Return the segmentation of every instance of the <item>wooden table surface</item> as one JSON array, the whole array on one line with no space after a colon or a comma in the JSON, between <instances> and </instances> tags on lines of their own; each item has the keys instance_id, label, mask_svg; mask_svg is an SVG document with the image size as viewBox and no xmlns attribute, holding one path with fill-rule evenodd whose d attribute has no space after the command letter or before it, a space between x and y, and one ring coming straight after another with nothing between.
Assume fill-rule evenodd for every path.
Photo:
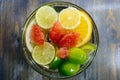
<instances>
[{"instance_id":1,"label":"wooden table surface","mask_svg":"<svg viewBox=\"0 0 120 80\"><path fill-rule=\"evenodd\" d=\"M91 15L95 22L99 31L100 43L98 51L93 63L92 63L90 67L84 71L84 72L77 76L66 80L120 80L120 0L58 0L61 1L67 1L76 4L84 9ZM51 80L39 74L30 67L23 57L23 54L20 48L21 34L21 32L23 28L23 24L29 15L40 5L44 3L52 1L57 1L55 0L0 0L0 80Z\"/></svg>"}]
</instances>

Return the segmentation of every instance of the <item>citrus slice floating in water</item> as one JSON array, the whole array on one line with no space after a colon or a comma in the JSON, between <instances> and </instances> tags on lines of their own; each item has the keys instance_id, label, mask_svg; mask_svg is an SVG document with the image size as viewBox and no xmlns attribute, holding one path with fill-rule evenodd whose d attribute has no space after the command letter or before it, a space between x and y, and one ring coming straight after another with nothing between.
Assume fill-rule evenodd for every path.
<instances>
[{"instance_id":1,"label":"citrus slice floating in water","mask_svg":"<svg viewBox=\"0 0 120 80\"><path fill-rule=\"evenodd\" d=\"M51 63L55 56L55 50L53 46L54 45L49 44L51 43L45 42L44 45L39 46L35 46L34 50L33 48L32 56L36 63L40 64L41 65L46 65L50 63Z\"/></svg>"},{"instance_id":2,"label":"citrus slice floating in water","mask_svg":"<svg viewBox=\"0 0 120 80\"><path fill-rule=\"evenodd\" d=\"M52 7L48 6L42 6L44 7L40 7L37 11L35 16L36 22L37 20L38 25L44 29L48 29L51 28L55 21L57 21L58 17L58 14L57 13Z\"/></svg>"},{"instance_id":3,"label":"citrus slice floating in water","mask_svg":"<svg viewBox=\"0 0 120 80\"><path fill-rule=\"evenodd\" d=\"M31 43L30 33L33 25L37 23L36 22L34 18L32 21L31 19L31 21L27 28L25 36L26 36L25 39L26 45L29 51L32 52L33 50L34 45L35 44Z\"/></svg>"},{"instance_id":4,"label":"citrus slice floating in water","mask_svg":"<svg viewBox=\"0 0 120 80\"><path fill-rule=\"evenodd\" d=\"M77 27L80 23L80 16L79 12L76 8L70 7L67 8L62 10L59 15L59 21L63 26L65 29L73 29Z\"/></svg>"},{"instance_id":5,"label":"citrus slice floating in water","mask_svg":"<svg viewBox=\"0 0 120 80\"><path fill-rule=\"evenodd\" d=\"M81 11L78 13L81 14L80 23L77 28L76 27L73 31L80 33L80 38L76 47L80 47L87 43L90 39L92 34L92 23L90 18L85 12Z\"/></svg>"}]
</instances>

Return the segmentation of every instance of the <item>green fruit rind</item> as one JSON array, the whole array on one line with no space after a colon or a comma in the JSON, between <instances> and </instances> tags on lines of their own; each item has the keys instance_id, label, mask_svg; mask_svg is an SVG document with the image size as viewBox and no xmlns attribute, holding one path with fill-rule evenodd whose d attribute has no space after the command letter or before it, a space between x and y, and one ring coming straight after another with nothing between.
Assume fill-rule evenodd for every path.
<instances>
[{"instance_id":1,"label":"green fruit rind","mask_svg":"<svg viewBox=\"0 0 120 80\"><path fill-rule=\"evenodd\" d=\"M76 64L83 64L87 61L88 57L88 56L85 51L79 48L71 48L69 51L69 53L68 60Z\"/></svg>"},{"instance_id":2,"label":"green fruit rind","mask_svg":"<svg viewBox=\"0 0 120 80\"><path fill-rule=\"evenodd\" d=\"M83 49L86 53L90 53L92 51L96 50L97 46L96 48L96 44L95 46L94 44L89 42L90 43L88 43L80 48Z\"/></svg>"},{"instance_id":3,"label":"green fruit rind","mask_svg":"<svg viewBox=\"0 0 120 80\"><path fill-rule=\"evenodd\" d=\"M78 64L74 64L68 61L65 62L60 66L58 70L60 74L66 76L70 76L75 74L79 71L80 67L80 65Z\"/></svg>"},{"instance_id":4,"label":"green fruit rind","mask_svg":"<svg viewBox=\"0 0 120 80\"><path fill-rule=\"evenodd\" d=\"M58 68L59 66L63 61L63 60L57 57L56 56L54 60L50 65L50 69L54 70Z\"/></svg>"}]
</instances>

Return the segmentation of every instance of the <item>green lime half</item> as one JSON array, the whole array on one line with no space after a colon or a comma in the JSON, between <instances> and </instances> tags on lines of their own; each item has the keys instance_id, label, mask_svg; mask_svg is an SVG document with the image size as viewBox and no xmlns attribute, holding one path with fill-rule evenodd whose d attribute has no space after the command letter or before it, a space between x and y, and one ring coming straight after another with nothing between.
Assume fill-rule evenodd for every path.
<instances>
[{"instance_id":1,"label":"green lime half","mask_svg":"<svg viewBox=\"0 0 120 80\"><path fill-rule=\"evenodd\" d=\"M78 64L82 64L86 62L88 58L88 56L85 51L79 48L71 48L69 51L69 53L68 60L74 63Z\"/></svg>"},{"instance_id":2,"label":"green lime half","mask_svg":"<svg viewBox=\"0 0 120 80\"><path fill-rule=\"evenodd\" d=\"M44 45L38 46L36 46L33 50L32 56L36 63L40 64L41 65L46 65L51 63L54 58L55 54L55 49L54 48L50 43L46 42L45 41Z\"/></svg>"},{"instance_id":3,"label":"green lime half","mask_svg":"<svg viewBox=\"0 0 120 80\"><path fill-rule=\"evenodd\" d=\"M83 49L86 53L90 53L92 51L96 50L96 46L92 43L88 42L90 43L88 43L80 48Z\"/></svg>"},{"instance_id":4,"label":"green lime half","mask_svg":"<svg viewBox=\"0 0 120 80\"><path fill-rule=\"evenodd\" d=\"M61 58L55 57L54 61L50 64L50 69L54 70L58 68L63 61Z\"/></svg>"},{"instance_id":5,"label":"green lime half","mask_svg":"<svg viewBox=\"0 0 120 80\"><path fill-rule=\"evenodd\" d=\"M44 29L48 29L51 28L55 21L57 21L58 17L58 13L55 11L56 10L49 6L42 6L44 7L40 7L37 11L35 16L36 22L37 20L38 25Z\"/></svg>"},{"instance_id":6,"label":"green lime half","mask_svg":"<svg viewBox=\"0 0 120 80\"><path fill-rule=\"evenodd\" d=\"M58 71L59 71L60 74L66 76L70 76L75 74L79 71L80 67L80 65L78 64L74 64L70 62L67 61L65 62L60 66Z\"/></svg>"}]
</instances>

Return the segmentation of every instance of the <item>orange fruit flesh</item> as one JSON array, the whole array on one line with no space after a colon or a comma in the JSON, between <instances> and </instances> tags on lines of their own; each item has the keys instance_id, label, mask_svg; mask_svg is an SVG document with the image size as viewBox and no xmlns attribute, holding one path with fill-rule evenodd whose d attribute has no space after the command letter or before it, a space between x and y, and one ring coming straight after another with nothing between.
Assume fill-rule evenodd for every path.
<instances>
[{"instance_id":1,"label":"orange fruit flesh","mask_svg":"<svg viewBox=\"0 0 120 80\"><path fill-rule=\"evenodd\" d=\"M92 25L90 17L84 12L82 11L80 11L81 16L80 21L80 25L76 28L72 31L74 31L79 33L80 34L80 38L77 45L76 46L76 47L80 47L87 43L90 39L92 34Z\"/></svg>"}]
</instances>

